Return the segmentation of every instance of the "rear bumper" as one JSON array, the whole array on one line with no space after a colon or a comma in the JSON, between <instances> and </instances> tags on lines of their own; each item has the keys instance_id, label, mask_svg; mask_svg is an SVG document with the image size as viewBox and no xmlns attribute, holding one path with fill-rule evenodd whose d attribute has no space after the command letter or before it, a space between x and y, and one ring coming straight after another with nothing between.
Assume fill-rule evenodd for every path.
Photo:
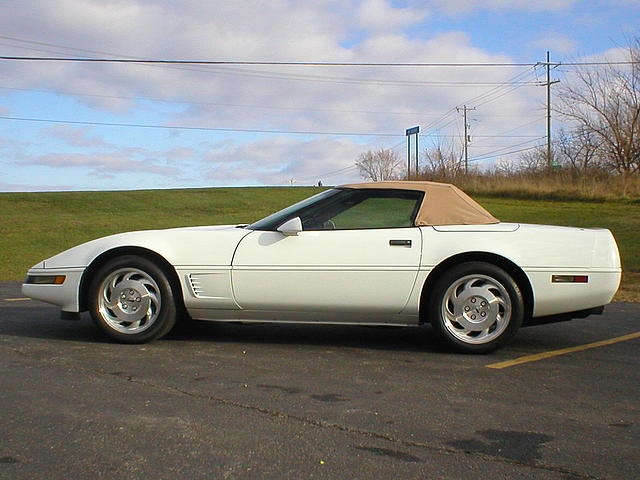
<instances>
[{"instance_id":1,"label":"rear bumper","mask_svg":"<svg viewBox=\"0 0 640 480\"><path fill-rule=\"evenodd\" d=\"M534 268L525 270L531 282L534 294L534 306L533 317L544 317L562 314L566 312L586 311L610 303L618 289L621 278L621 270L617 268L560 269L556 268ZM583 276L588 276L588 283L552 283L552 275Z\"/></svg>"}]
</instances>

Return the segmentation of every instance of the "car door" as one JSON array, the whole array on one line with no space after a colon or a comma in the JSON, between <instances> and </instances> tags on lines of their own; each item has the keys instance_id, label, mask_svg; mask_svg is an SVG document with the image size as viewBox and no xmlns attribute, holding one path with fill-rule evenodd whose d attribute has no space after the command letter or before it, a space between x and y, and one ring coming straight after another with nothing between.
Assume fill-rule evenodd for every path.
<instances>
[{"instance_id":1,"label":"car door","mask_svg":"<svg viewBox=\"0 0 640 480\"><path fill-rule=\"evenodd\" d=\"M300 213L303 229L296 235L286 235L278 231L253 231L240 242L233 259L232 276L234 295L239 305L245 310L349 313L370 314L371 318L400 313L406 304L414 285L421 257L422 237L420 229L413 226L413 218L421 200L421 193L378 190L343 194L339 201L334 198L325 205Z\"/></svg>"}]
</instances>

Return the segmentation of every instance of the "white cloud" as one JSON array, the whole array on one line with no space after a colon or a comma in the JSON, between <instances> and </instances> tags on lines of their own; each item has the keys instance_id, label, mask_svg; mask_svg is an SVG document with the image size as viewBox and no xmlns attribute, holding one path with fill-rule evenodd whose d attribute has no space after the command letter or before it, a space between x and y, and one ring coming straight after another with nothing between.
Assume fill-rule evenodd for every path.
<instances>
[{"instance_id":1,"label":"white cloud","mask_svg":"<svg viewBox=\"0 0 640 480\"><path fill-rule=\"evenodd\" d=\"M20 165L36 165L62 169L77 168L87 169L94 175L99 175L113 178L118 175L131 173L165 175L169 176L181 173L177 168L164 165L152 156L140 160L132 159L126 150L122 152L110 153L54 153L42 155L26 155L20 159Z\"/></svg>"},{"instance_id":2,"label":"white cloud","mask_svg":"<svg viewBox=\"0 0 640 480\"><path fill-rule=\"evenodd\" d=\"M0 180L0 191L5 192L35 192L58 191L67 191L72 189L76 186L65 184L56 184L56 185L16 183L2 182Z\"/></svg>"},{"instance_id":3,"label":"white cloud","mask_svg":"<svg viewBox=\"0 0 640 480\"><path fill-rule=\"evenodd\" d=\"M318 139L300 142L293 139L276 138L272 139L262 139L244 144L234 145L227 144L212 148L211 152L203 156L204 165L212 165L204 170L206 177L216 184L226 184L257 178L261 184L284 184L293 179L299 184L314 184L321 178L325 184L330 184L336 176L326 175L346 167L351 167L362 147L350 140ZM355 169L351 169L340 179L356 179Z\"/></svg>"},{"instance_id":4,"label":"white cloud","mask_svg":"<svg viewBox=\"0 0 640 480\"><path fill-rule=\"evenodd\" d=\"M421 21L427 16L427 10L408 7L400 8L394 7L385 0L364 0L357 9L357 21L363 28L374 31L397 31L398 29L412 25Z\"/></svg>"},{"instance_id":5,"label":"white cloud","mask_svg":"<svg viewBox=\"0 0 640 480\"><path fill-rule=\"evenodd\" d=\"M607 61L612 62L629 61L629 49L624 47L615 47L596 54L584 56L580 57L577 61L589 62L590 61Z\"/></svg>"},{"instance_id":6,"label":"white cloud","mask_svg":"<svg viewBox=\"0 0 640 480\"><path fill-rule=\"evenodd\" d=\"M64 141L70 145L76 147L99 147L108 146L107 142L102 138L93 135L91 129L87 127L76 127L63 124L60 124L44 129L43 133Z\"/></svg>"},{"instance_id":7,"label":"white cloud","mask_svg":"<svg viewBox=\"0 0 640 480\"><path fill-rule=\"evenodd\" d=\"M531 42L531 46L539 48L543 50L548 50L556 54L571 54L575 52L577 47L577 42L568 35L556 32L544 32L536 39Z\"/></svg>"},{"instance_id":8,"label":"white cloud","mask_svg":"<svg viewBox=\"0 0 640 480\"><path fill-rule=\"evenodd\" d=\"M434 4L447 14L455 14L468 13L475 10L487 9L500 10L549 11L560 11L568 8L579 0L482 0L435 0Z\"/></svg>"}]
</instances>

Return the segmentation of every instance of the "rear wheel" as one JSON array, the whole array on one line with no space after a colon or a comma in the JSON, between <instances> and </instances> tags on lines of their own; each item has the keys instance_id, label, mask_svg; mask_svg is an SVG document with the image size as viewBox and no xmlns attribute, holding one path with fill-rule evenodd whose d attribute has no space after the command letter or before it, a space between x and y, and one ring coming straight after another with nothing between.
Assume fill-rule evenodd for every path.
<instances>
[{"instance_id":1,"label":"rear wheel","mask_svg":"<svg viewBox=\"0 0 640 480\"><path fill-rule=\"evenodd\" d=\"M482 262L466 262L455 266L443 274L436 282L431 293L428 308L430 322L439 338L455 350L467 353L488 353L501 346L513 337L522 323L524 312L524 304L522 294L516 282L507 272L493 264Z\"/></svg>"},{"instance_id":2,"label":"rear wheel","mask_svg":"<svg viewBox=\"0 0 640 480\"><path fill-rule=\"evenodd\" d=\"M93 322L111 339L124 343L145 343L161 337L170 331L176 320L176 303L172 286L164 272L155 264L146 258L132 255L125 255L108 261L96 272L90 286L88 303Z\"/></svg>"}]
</instances>

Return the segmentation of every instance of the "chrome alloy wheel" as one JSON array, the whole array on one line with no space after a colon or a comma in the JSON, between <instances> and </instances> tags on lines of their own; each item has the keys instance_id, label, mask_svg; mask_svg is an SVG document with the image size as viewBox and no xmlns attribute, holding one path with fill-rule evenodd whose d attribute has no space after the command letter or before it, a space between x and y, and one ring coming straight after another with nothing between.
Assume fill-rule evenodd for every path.
<instances>
[{"instance_id":1,"label":"chrome alloy wheel","mask_svg":"<svg viewBox=\"0 0 640 480\"><path fill-rule=\"evenodd\" d=\"M512 313L511 300L507 291L501 283L489 276L478 274L463 276L451 284L442 298L441 309L444 325L448 332L460 341L470 344L480 344L487 343L499 337L509 325Z\"/></svg>"},{"instance_id":2,"label":"chrome alloy wheel","mask_svg":"<svg viewBox=\"0 0 640 480\"><path fill-rule=\"evenodd\" d=\"M99 287L98 309L99 313L108 326L118 332L126 334L138 334L152 326L157 319L161 308L161 296L160 289L152 277L143 271L135 268L122 268L108 274Z\"/></svg>"}]
</instances>

